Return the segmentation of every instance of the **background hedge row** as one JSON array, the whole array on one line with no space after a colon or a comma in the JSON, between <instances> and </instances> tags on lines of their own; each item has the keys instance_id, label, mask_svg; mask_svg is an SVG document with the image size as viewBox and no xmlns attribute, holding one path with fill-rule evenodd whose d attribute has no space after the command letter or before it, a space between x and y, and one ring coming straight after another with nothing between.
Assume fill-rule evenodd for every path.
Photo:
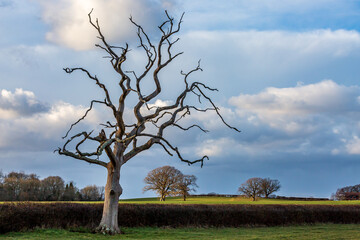
<instances>
[{"instance_id":1,"label":"background hedge row","mask_svg":"<svg viewBox=\"0 0 360 240\"><path fill-rule=\"evenodd\" d=\"M251 226L267 226L323 223L360 223L360 206L340 205L341 206L317 205L169 205L147 204L142 205L130 204L121 204L119 207L119 222L120 226L129 227L148 226L161 227L165 226L174 227L228 227ZM49 203L6 203L0 205L0 233L30 229L35 227L56 228L75 228L80 227L91 228L95 228L98 224L101 218L103 204Z\"/></svg>"}]
</instances>

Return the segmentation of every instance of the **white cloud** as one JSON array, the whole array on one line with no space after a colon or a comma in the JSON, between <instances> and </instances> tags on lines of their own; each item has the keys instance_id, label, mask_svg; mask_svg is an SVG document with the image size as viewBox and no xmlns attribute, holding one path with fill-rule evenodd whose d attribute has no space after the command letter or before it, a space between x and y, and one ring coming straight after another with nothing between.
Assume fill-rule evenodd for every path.
<instances>
[{"instance_id":1,"label":"white cloud","mask_svg":"<svg viewBox=\"0 0 360 240\"><path fill-rule=\"evenodd\" d=\"M135 21L140 24L146 29L150 28L155 29L159 22L158 20L164 16L162 7L172 7L172 1L123 0L89 0L85 1L79 0L38 0L43 8L43 20L52 27L46 36L47 40L78 50L84 50L93 48L97 40L96 38L97 34L94 28L89 24L88 13L94 8L92 16L94 21L98 17L101 29L109 42L118 41L122 42L127 41L135 37L136 29L128 20L131 14Z\"/></svg>"},{"instance_id":2,"label":"white cloud","mask_svg":"<svg viewBox=\"0 0 360 240\"><path fill-rule=\"evenodd\" d=\"M315 84L298 86L291 88L268 88L260 93L252 95L244 94L237 97L233 97L228 101L237 108L237 113L241 116L248 116L249 122L254 121L255 117L263 123L280 130L290 133L296 133L304 131L314 132L318 126L324 123L318 120L324 116L328 121L337 116L343 116L357 113L360 109L360 105L357 100L360 95L360 88L356 86L347 87L336 83L330 80L325 80Z\"/></svg>"},{"instance_id":3,"label":"white cloud","mask_svg":"<svg viewBox=\"0 0 360 240\"><path fill-rule=\"evenodd\" d=\"M233 139L223 137L225 138L215 139L210 139L206 140L199 145L196 150L198 156L203 156L205 155L209 157L219 156L224 155L228 155L234 152L234 148L236 151L240 151L241 145ZM233 149L232 151L230 150Z\"/></svg>"},{"instance_id":4,"label":"white cloud","mask_svg":"<svg viewBox=\"0 0 360 240\"><path fill-rule=\"evenodd\" d=\"M27 91L22 90L24 89L17 88L14 93L11 92L4 89L0 91L0 119L11 119L23 115L32 115L41 112L48 111L48 107L45 103L40 103L36 98L33 92Z\"/></svg>"},{"instance_id":5,"label":"white cloud","mask_svg":"<svg viewBox=\"0 0 360 240\"><path fill-rule=\"evenodd\" d=\"M354 135L353 139L350 140L346 145L346 149L349 154L360 154L360 141L359 137L355 136Z\"/></svg>"},{"instance_id":6,"label":"white cloud","mask_svg":"<svg viewBox=\"0 0 360 240\"><path fill-rule=\"evenodd\" d=\"M80 106L75 106L68 103L60 102L54 104L50 106L38 100L33 92L16 89L15 93L5 90L1 90L0 101L0 130L2 133L0 137L0 149L11 149L16 146L17 149L38 150L45 149L50 150L55 148L52 144L61 142L61 138L72 124L84 114L87 108ZM88 115L85 121L83 127L87 128L91 126L93 127L100 123L100 116L95 110Z\"/></svg>"}]
</instances>

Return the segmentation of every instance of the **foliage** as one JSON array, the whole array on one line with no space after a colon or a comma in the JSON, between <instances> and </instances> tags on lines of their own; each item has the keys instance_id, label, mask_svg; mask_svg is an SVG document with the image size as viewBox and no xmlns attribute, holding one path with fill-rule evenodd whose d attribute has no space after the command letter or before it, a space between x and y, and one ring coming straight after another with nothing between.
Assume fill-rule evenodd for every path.
<instances>
[{"instance_id":1,"label":"foliage","mask_svg":"<svg viewBox=\"0 0 360 240\"><path fill-rule=\"evenodd\" d=\"M277 227L237 228L151 228L147 227L135 228L122 228L125 233L120 239L200 239L238 239L247 240L254 239L273 240L284 239L301 240L306 239L311 240L324 239L333 240L338 239L357 240L360 234L359 225L351 224L344 225L336 224L318 224L316 225ZM93 239L97 240L108 239L119 239L119 236L105 236L98 234L92 234L83 229L74 229L70 231L55 229L37 229L33 231L12 233L5 234L1 239L35 239L39 240L58 239L67 239L71 240L86 239Z\"/></svg>"},{"instance_id":2,"label":"foliage","mask_svg":"<svg viewBox=\"0 0 360 240\"><path fill-rule=\"evenodd\" d=\"M259 198L262 193L261 183L262 179L260 178L251 178L249 179L239 187L238 191L243 193L248 197L253 199L254 202L258 196Z\"/></svg>"},{"instance_id":3,"label":"foliage","mask_svg":"<svg viewBox=\"0 0 360 240\"><path fill-rule=\"evenodd\" d=\"M244 183L239 187L238 191L244 193L246 197L252 198L254 202L258 197L263 196L268 199L270 195L275 192L279 190L281 186L279 181L274 179L266 178L250 178Z\"/></svg>"},{"instance_id":4,"label":"foliage","mask_svg":"<svg viewBox=\"0 0 360 240\"><path fill-rule=\"evenodd\" d=\"M352 186L348 186L341 188L337 189L336 194L335 192L334 198L337 200L359 200L360 198L360 184L359 184Z\"/></svg>"},{"instance_id":5,"label":"foliage","mask_svg":"<svg viewBox=\"0 0 360 240\"><path fill-rule=\"evenodd\" d=\"M266 198L268 198L272 193L277 192L280 188L281 186L279 181L275 179L265 178L264 177L261 181L261 185L262 195Z\"/></svg>"},{"instance_id":6,"label":"foliage","mask_svg":"<svg viewBox=\"0 0 360 240\"><path fill-rule=\"evenodd\" d=\"M182 175L179 181L176 185L176 194L182 196L184 201L186 201L187 196L189 196L191 191L194 191L195 193L196 189L195 188L199 186L196 183L197 178L193 175Z\"/></svg>"},{"instance_id":7,"label":"foliage","mask_svg":"<svg viewBox=\"0 0 360 240\"><path fill-rule=\"evenodd\" d=\"M164 166L151 170L145 178L144 181L146 185L143 189L143 191L150 191L148 190L155 191L160 197L160 201L164 201L167 196L175 195L177 191L177 185L182 179L182 173L177 169L173 167L169 166Z\"/></svg>"},{"instance_id":8,"label":"foliage","mask_svg":"<svg viewBox=\"0 0 360 240\"><path fill-rule=\"evenodd\" d=\"M102 198L101 189L104 189L102 188L100 188L95 185L90 185L85 187L80 191L82 198L82 200L89 201L97 201L102 200Z\"/></svg>"}]
</instances>

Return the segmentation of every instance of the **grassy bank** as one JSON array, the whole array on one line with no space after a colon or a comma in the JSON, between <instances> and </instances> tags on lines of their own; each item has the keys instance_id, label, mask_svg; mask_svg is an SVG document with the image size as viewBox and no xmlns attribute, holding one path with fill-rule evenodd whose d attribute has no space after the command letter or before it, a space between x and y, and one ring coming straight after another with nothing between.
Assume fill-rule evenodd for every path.
<instances>
[{"instance_id":1,"label":"grassy bank","mask_svg":"<svg viewBox=\"0 0 360 240\"><path fill-rule=\"evenodd\" d=\"M168 197L165 202L160 202L158 198L146 198L124 199L120 199L119 202L121 204L240 204L263 205L275 204L288 205L360 205L360 200L336 201L305 201L293 200L271 199L260 199L256 201L252 201L251 199L236 197L214 197L190 197L185 201L180 197ZM95 204L102 204L102 201L70 201L72 202L64 201L57 201L56 203L72 203ZM33 200L32 203L54 203L54 202L43 201L39 202ZM0 202L0 204L6 203L8 202ZM12 202L15 203L20 203L18 202Z\"/></svg>"},{"instance_id":2,"label":"grassy bank","mask_svg":"<svg viewBox=\"0 0 360 240\"><path fill-rule=\"evenodd\" d=\"M176 229L168 228L122 228L125 234L120 236L104 236L97 234L93 234L89 232L73 232L65 230L51 229L38 229L33 231L25 232L8 233L4 235L0 236L0 239L35 239L39 240L46 239L102 239L200 239L241 239L245 240L256 239L274 240L281 239L303 240L322 239L332 240L339 239L356 240L360 238L360 224L341 225L335 224L321 224L323 225L305 226L281 227L240 228L180 228Z\"/></svg>"},{"instance_id":3,"label":"grassy bank","mask_svg":"<svg viewBox=\"0 0 360 240\"><path fill-rule=\"evenodd\" d=\"M185 201L180 197L168 197L165 202L160 202L158 198L144 198L128 199L120 200L119 203L142 204L254 204L258 205L267 204L265 205L271 204L294 205L360 205L360 200L342 201L303 201L293 200L271 199L260 199L256 201L251 201L253 200L247 198L233 197L190 197Z\"/></svg>"}]
</instances>

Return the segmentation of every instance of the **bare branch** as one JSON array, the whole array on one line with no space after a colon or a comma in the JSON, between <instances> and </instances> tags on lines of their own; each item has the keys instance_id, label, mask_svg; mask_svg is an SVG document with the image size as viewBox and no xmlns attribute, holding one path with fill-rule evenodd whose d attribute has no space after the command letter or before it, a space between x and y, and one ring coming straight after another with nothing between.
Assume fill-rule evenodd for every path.
<instances>
[{"instance_id":1,"label":"bare branch","mask_svg":"<svg viewBox=\"0 0 360 240\"><path fill-rule=\"evenodd\" d=\"M65 139L68 135L69 133L75 125L77 125L80 121L84 120L88 113L92 110L94 102L95 103L99 103L107 105L106 102L96 100L92 100L90 106L86 111L85 114L74 123L72 124L71 125L68 131L67 131L65 136L61 138Z\"/></svg>"}]
</instances>

